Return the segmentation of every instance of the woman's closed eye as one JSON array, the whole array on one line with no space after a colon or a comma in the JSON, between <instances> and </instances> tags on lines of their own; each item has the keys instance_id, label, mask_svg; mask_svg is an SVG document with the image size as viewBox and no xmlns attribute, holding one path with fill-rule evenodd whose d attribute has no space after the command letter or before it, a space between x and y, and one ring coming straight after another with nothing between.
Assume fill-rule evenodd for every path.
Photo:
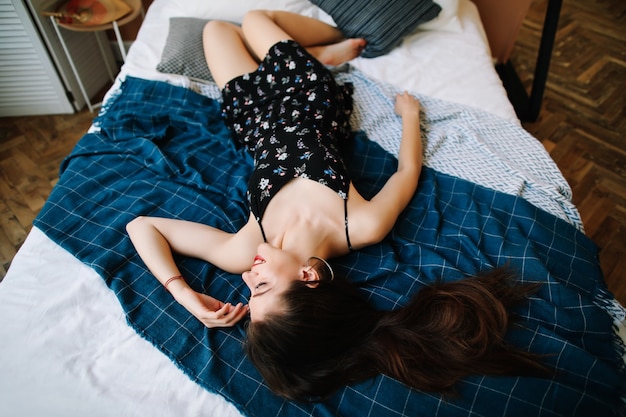
<instances>
[{"instance_id":1,"label":"woman's closed eye","mask_svg":"<svg viewBox=\"0 0 626 417\"><path fill-rule=\"evenodd\" d=\"M254 298L262 295L265 294L273 289L273 286L269 286L267 282L259 282L254 288L254 290L252 296Z\"/></svg>"}]
</instances>

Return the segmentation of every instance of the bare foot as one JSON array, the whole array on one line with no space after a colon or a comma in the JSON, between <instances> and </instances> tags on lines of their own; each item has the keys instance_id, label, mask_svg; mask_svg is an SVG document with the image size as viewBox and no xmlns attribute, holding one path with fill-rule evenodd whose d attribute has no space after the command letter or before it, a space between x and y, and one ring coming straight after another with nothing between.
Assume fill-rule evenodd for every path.
<instances>
[{"instance_id":1,"label":"bare foot","mask_svg":"<svg viewBox=\"0 0 626 417\"><path fill-rule=\"evenodd\" d=\"M361 38L349 38L334 44L320 46L316 46L307 48L310 53L323 64L333 66L337 66L358 57L366 46L366 41Z\"/></svg>"}]
</instances>

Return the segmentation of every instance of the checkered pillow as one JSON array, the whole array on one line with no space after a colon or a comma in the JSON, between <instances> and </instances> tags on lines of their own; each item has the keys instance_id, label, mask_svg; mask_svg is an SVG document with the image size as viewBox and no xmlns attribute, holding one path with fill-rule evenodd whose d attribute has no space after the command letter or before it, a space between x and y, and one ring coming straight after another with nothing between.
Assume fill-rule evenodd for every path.
<instances>
[{"instance_id":1,"label":"checkered pillow","mask_svg":"<svg viewBox=\"0 0 626 417\"><path fill-rule=\"evenodd\" d=\"M412 32L419 25L437 17L441 10L440 6L431 0L311 0L311 2L330 15L346 37L361 37L366 39L368 44L363 53L362 57L371 58L386 54L399 44L405 36Z\"/></svg>"},{"instance_id":2,"label":"checkered pillow","mask_svg":"<svg viewBox=\"0 0 626 417\"><path fill-rule=\"evenodd\" d=\"M157 66L159 72L166 73L184 75L197 81L206 82L214 82L213 78L209 70L204 54L202 38L203 28L209 20L189 17L172 17L170 20L168 35L164 49L162 53L161 60Z\"/></svg>"}]
</instances>

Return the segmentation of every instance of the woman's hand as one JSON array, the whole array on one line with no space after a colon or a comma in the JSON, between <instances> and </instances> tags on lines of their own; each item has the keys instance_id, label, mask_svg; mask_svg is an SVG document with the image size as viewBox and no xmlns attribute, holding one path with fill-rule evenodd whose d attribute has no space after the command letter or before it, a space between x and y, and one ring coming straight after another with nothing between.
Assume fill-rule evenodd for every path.
<instances>
[{"instance_id":1,"label":"woman's hand","mask_svg":"<svg viewBox=\"0 0 626 417\"><path fill-rule=\"evenodd\" d=\"M418 99L406 91L401 94L396 94L395 110L396 114L404 118L406 116L414 116L419 117L420 109L420 103Z\"/></svg>"},{"instance_id":2,"label":"woman's hand","mask_svg":"<svg viewBox=\"0 0 626 417\"><path fill-rule=\"evenodd\" d=\"M196 292L187 287L175 292L175 299L208 328L221 327L232 327L248 313L248 306L241 303L234 306L229 303L224 303L208 295Z\"/></svg>"}]
</instances>

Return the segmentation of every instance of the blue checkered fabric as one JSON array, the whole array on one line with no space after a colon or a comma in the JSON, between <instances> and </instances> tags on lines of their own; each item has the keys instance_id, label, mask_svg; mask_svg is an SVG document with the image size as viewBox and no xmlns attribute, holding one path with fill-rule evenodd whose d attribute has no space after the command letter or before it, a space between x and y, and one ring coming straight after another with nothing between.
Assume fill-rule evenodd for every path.
<instances>
[{"instance_id":1,"label":"blue checkered fabric","mask_svg":"<svg viewBox=\"0 0 626 417\"><path fill-rule=\"evenodd\" d=\"M100 129L85 135L61 166L61 177L35 223L53 240L97 271L116 294L132 327L179 366L193 381L231 401L247 416L549 416L616 415L626 383L612 329L612 319L598 303L607 296L599 267L597 247L575 227L515 196L498 192L426 167L416 195L386 241L332 261L338 273L346 275L375 306L385 309L397 309L421 288L439 279L454 280L507 263L519 273L520 280L545 283L529 303L515 310L524 326L508 332L509 342L546 356L545 362L559 371L552 379L471 376L459 383L457 397L444 398L436 394L414 391L383 375L341 390L324 403L306 404L285 401L271 394L243 352L244 325L230 329L208 330L179 305L146 269L125 233L125 225L139 214L194 220L234 232L247 221L246 181L253 162L246 153L235 148L222 121L218 102L183 88L129 77L96 122ZM396 168L396 159L360 132L354 138L348 164L357 187L366 196L373 195ZM241 279L200 261L181 257L177 260L191 287L232 303L243 302L249 293Z\"/></svg>"}]
</instances>

